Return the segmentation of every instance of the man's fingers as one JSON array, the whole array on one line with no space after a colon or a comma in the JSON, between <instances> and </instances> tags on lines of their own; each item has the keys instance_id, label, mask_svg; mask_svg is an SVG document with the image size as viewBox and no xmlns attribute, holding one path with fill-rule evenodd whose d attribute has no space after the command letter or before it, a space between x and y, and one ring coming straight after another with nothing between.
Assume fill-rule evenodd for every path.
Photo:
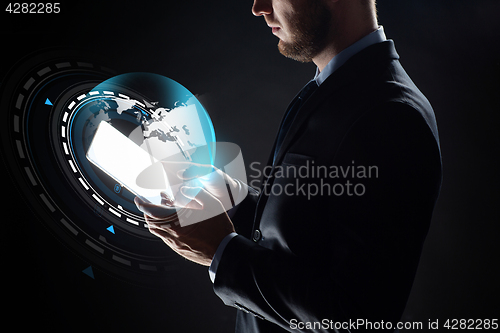
<instances>
[{"instance_id":1,"label":"man's fingers","mask_svg":"<svg viewBox=\"0 0 500 333\"><path fill-rule=\"evenodd\" d=\"M191 209L199 210L203 209L203 205L202 205L197 201L192 199L196 196L196 191L190 191L182 190L187 187L186 186L182 186L176 196L175 205L179 207ZM193 189L200 189L199 187L195 188L193 186Z\"/></svg>"},{"instance_id":2,"label":"man's fingers","mask_svg":"<svg viewBox=\"0 0 500 333\"><path fill-rule=\"evenodd\" d=\"M135 198L134 201L140 211L144 213L146 222L153 228L158 228L174 232L178 227L185 226L200 222L221 214L225 211L220 201L209 192L203 188L199 187L195 187L183 186L175 196L174 206L156 205L145 201L138 197ZM162 194L162 201L171 203L171 199L166 194Z\"/></svg>"},{"instance_id":3,"label":"man's fingers","mask_svg":"<svg viewBox=\"0 0 500 333\"><path fill-rule=\"evenodd\" d=\"M173 207L174 205L174 201L166 192L162 192L160 193L161 199L161 205L163 205Z\"/></svg>"},{"instance_id":4,"label":"man's fingers","mask_svg":"<svg viewBox=\"0 0 500 333\"><path fill-rule=\"evenodd\" d=\"M196 179L208 176L209 175L213 172L214 172L214 167L210 165L195 164L193 163L188 167L184 169L178 170L177 173L178 178L185 181L190 180Z\"/></svg>"},{"instance_id":5,"label":"man's fingers","mask_svg":"<svg viewBox=\"0 0 500 333\"><path fill-rule=\"evenodd\" d=\"M199 187L194 187L184 186L180 188L181 195L182 194L191 200L196 198L197 194L200 192L201 188Z\"/></svg>"},{"instance_id":6,"label":"man's fingers","mask_svg":"<svg viewBox=\"0 0 500 333\"><path fill-rule=\"evenodd\" d=\"M170 238L171 236L167 231L157 228L154 226L148 226L149 231L154 235L155 235L162 238Z\"/></svg>"},{"instance_id":7,"label":"man's fingers","mask_svg":"<svg viewBox=\"0 0 500 333\"><path fill-rule=\"evenodd\" d=\"M163 219L172 218L173 214L175 217L176 208L162 205L156 205L145 201L138 197L134 198L134 202L139 210L145 214L156 219Z\"/></svg>"},{"instance_id":8,"label":"man's fingers","mask_svg":"<svg viewBox=\"0 0 500 333\"><path fill-rule=\"evenodd\" d=\"M202 207L220 206L222 205L218 199L213 195L209 192L203 188L199 187L194 187L184 186L180 188L180 193L193 201L196 201Z\"/></svg>"}]
</instances>

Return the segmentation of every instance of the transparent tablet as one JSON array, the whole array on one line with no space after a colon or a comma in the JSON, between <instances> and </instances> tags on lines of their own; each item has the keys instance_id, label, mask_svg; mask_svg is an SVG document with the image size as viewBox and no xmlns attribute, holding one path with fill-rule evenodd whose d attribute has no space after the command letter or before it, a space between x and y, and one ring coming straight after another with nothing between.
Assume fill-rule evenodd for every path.
<instances>
[{"instance_id":1,"label":"transparent tablet","mask_svg":"<svg viewBox=\"0 0 500 333\"><path fill-rule=\"evenodd\" d=\"M173 199L173 195L168 182L168 179L160 163L146 151L105 121L101 121L95 133L94 137L88 150L86 156L88 160L103 171L117 182L134 194L155 204L161 204L161 199L160 193L165 192ZM148 173L154 178L154 184L153 188L143 188L137 184L137 178L146 168L150 168L153 165L155 165L153 172Z\"/></svg>"}]
</instances>

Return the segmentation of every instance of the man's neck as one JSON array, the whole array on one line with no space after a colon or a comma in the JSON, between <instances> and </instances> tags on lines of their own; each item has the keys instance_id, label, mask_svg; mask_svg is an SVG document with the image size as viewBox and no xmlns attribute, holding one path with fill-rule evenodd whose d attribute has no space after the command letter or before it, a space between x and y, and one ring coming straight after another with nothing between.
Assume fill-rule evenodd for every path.
<instances>
[{"instance_id":1,"label":"man's neck","mask_svg":"<svg viewBox=\"0 0 500 333\"><path fill-rule=\"evenodd\" d=\"M343 50L339 53L335 55L321 71L317 67L316 73L314 79L319 87L330 75L331 75L338 69L344 65L352 57L366 48L378 43L380 43L387 40L382 26L379 26L377 30L369 34L357 41L353 44Z\"/></svg>"},{"instance_id":2,"label":"man's neck","mask_svg":"<svg viewBox=\"0 0 500 333\"><path fill-rule=\"evenodd\" d=\"M331 38L332 42L328 43L327 46L312 59L313 62L321 72L327 64L338 54L344 50L364 37L368 35L378 29L378 25L376 21L372 22L374 23L361 29L358 28L357 31L351 30L350 29L350 33L344 34L336 38Z\"/></svg>"}]
</instances>

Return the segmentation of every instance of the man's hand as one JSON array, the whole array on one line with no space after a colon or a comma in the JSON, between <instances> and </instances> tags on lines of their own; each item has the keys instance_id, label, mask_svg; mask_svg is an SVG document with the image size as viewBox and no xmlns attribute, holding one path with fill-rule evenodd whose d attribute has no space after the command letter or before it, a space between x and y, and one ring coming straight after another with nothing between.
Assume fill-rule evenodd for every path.
<instances>
[{"instance_id":1,"label":"man's hand","mask_svg":"<svg viewBox=\"0 0 500 333\"><path fill-rule=\"evenodd\" d=\"M223 238L235 230L233 225L220 201L205 189L185 186L178 193L191 201L190 208L183 208L177 211L172 200L163 194L162 205L155 205L144 201L136 196L135 201L137 206L144 214L150 232L159 237L176 252L187 259L205 266L209 266L216 251Z\"/></svg>"},{"instance_id":2,"label":"man's hand","mask_svg":"<svg viewBox=\"0 0 500 333\"><path fill-rule=\"evenodd\" d=\"M229 175L212 165L206 164L200 164L187 161L162 161L163 168L166 173L172 187L180 186L203 187L221 202L226 212L238 204L244 199L248 192L248 187L244 184L235 180ZM182 196L179 198L174 191L175 203L176 207L185 207L190 208L189 201L186 202Z\"/></svg>"}]
</instances>

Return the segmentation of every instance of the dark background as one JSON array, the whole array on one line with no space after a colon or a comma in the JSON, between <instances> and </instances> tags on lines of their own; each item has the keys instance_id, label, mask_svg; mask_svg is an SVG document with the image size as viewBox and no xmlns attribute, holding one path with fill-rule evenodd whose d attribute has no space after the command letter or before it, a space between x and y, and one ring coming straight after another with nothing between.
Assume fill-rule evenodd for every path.
<instances>
[{"instance_id":1,"label":"dark background","mask_svg":"<svg viewBox=\"0 0 500 333\"><path fill-rule=\"evenodd\" d=\"M500 151L499 125L500 35L500 1L424 0L380 0L379 5L379 23L384 26L387 37L395 41L403 66L434 106L439 127L444 168L444 181L411 296L403 320L412 321L444 320L448 318L481 319L500 317L500 274L498 237L500 232L498 158ZM266 161L282 114L295 93L315 74L313 64L300 64L281 56L276 49L277 40L261 18L252 17L250 0L186 1L113 1L61 2L61 14L30 15L1 13L2 77L17 60L33 51L60 46L78 48L96 53L101 62L120 73L142 71L161 74L176 80L198 96L212 118L218 140L234 142L242 148L246 164ZM229 332L233 330L235 310L224 306L213 292L206 268L187 262L181 262L181 279L171 287L140 286L123 281L96 269L94 280L80 272L91 263L75 254L53 236L35 217L4 172L3 177L5 197L2 204L2 259L3 293L8 311L3 311L4 323L66 331L80 329L131 332Z\"/></svg>"}]
</instances>

